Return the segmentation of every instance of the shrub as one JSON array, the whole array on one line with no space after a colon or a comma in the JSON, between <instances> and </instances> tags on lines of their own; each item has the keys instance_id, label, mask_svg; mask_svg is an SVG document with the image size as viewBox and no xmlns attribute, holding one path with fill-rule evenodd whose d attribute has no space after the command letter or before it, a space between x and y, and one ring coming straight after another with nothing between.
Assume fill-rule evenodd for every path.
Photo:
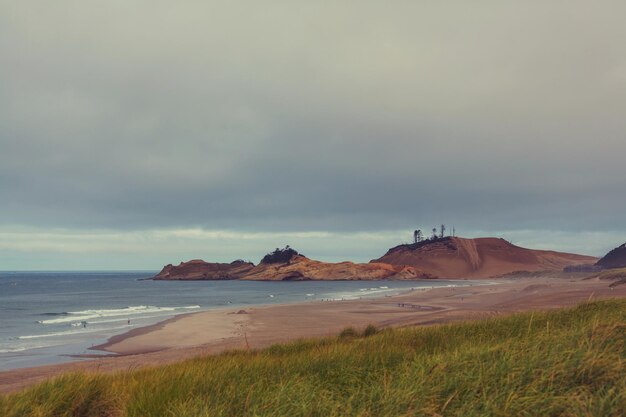
<instances>
[{"instance_id":1,"label":"shrub","mask_svg":"<svg viewBox=\"0 0 626 417\"><path fill-rule=\"evenodd\" d=\"M377 334L379 331L379 329L375 326L373 324L369 324L364 330L362 334L364 337L368 337Z\"/></svg>"},{"instance_id":2,"label":"shrub","mask_svg":"<svg viewBox=\"0 0 626 417\"><path fill-rule=\"evenodd\" d=\"M356 329L352 327L345 327L347 328L343 329L339 335L340 338L351 338L358 337L359 335Z\"/></svg>"},{"instance_id":3,"label":"shrub","mask_svg":"<svg viewBox=\"0 0 626 417\"><path fill-rule=\"evenodd\" d=\"M286 247L282 249L276 248L276 250L272 252L265 255L261 261L261 264L284 263L288 262L295 256L301 255L297 251L291 248L287 245Z\"/></svg>"}]
</instances>

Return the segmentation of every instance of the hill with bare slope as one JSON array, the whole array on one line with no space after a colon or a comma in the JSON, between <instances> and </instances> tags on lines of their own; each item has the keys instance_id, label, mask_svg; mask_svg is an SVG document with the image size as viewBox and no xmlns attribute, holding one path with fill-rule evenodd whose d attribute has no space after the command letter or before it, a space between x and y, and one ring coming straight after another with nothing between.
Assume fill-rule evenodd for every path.
<instances>
[{"instance_id":1,"label":"hill with bare slope","mask_svg":"<svg viewBox=\"0 0 626 417\"><path fill-rule=\"evenodd\" d=\"M597 262L596 265L604 269L626 268L626 242L620 246L612 250L606 255Z\"/></svg>"},{"instance_id":2,"label":"hill with bare slope","mask_svg":"<svg viewBox=\"0 0 626 417\"><path fill-rule=\"evenodd\" d=\"M595 262L597 258L589 256L551 251L529 249L516 246L503 239L497 238L483 238L469 239L457 237L446 237L434 240L429 240L413 244L400 245L391 249L383 257L370 261L374 263L386 263L394 265L406 265L411 266L425 273L442 278L473 278L477 279L494 277L518 271L545 271L561 270L566 266L578 264Z\"/></svg>"}]
</instances>

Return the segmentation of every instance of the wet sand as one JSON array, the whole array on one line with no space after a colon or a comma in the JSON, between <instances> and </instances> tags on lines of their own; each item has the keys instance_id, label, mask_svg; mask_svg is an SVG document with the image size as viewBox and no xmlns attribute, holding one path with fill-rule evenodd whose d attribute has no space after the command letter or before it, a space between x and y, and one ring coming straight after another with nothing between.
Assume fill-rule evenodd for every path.
<instances>
[{"instance_id":1,"label":"wet sand","mask_svg":"<svg viewBox=\"0 0 626 417\"><path fill-rule=\"evenodd\" d=\"M0 372L0 392L12 392L54 376L73 371L106 372L171 363L201 355L213 354L233 349L255 349L302 338L336 335L346 326L363 327L371 323L380 327L395 327L425 325L478 319L523 311L552 309L569 306L590 300L626 297L626 285L609 288L610 282L596 279L540 277L498 279L498 285L430 289L397 296L349 301L320 301L239 309L201 312L182 315L155 325L133 330L112 338L99 348L116 355L76 362Z\"/></svg>"}]
</instances>

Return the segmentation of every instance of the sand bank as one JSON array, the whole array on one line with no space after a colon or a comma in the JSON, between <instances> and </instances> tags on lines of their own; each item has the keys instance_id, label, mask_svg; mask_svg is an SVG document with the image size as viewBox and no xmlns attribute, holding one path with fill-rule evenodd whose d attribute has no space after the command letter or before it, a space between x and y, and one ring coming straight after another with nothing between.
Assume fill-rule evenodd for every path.
<instances>
[{"instance_id":1,"label":"sand bank","mask_svg":"<svg viewBox=\"0 0 626 417\"><path fill-rule=\"evenodd\" d=\"M104 372L170 363L204 354L212 354L231 349L254 349L301 338L335 335L347 326L363 327L371 323L381 327L415 326L476 319L522 311L551 309L573 305L591 299L626 297L626 284L610 289L609 282L596 279L539 277L500 279L497 285L431 289L426 291L415 291L401 296L349 301L320 301L286 305L277 305L240 309L201 312L179 316L156 325L134 330L112 338L99 348L120 355L77 362L0 372L0 392L14 391L61 373L78 370Z\"/></svg>"}]
</instances>

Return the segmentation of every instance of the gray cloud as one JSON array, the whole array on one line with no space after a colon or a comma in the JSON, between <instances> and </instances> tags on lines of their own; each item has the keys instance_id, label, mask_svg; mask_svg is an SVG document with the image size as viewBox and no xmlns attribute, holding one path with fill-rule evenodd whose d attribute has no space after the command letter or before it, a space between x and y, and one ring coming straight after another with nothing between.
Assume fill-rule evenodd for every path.
<instances>
[{"instance_id":1,"label":"gray cloud","mask_svg":"<svg viewBox=\"0 0 626 417\"><path fill-rule=\"evenodd\" d=\"M626 178L622 169L626 145L626 32L622 17L626 11L622 2L397 2L392 6L378 2L315 3L293 2L254 3L236 2L170 4L162 2L68 2L38 3L23 2L0 6L0 192L1 225L129 230L196 227L251 231L360 231L392 230L449 222L471 230L597 230L626 232Z\"/></svg>"}]
</instances>

